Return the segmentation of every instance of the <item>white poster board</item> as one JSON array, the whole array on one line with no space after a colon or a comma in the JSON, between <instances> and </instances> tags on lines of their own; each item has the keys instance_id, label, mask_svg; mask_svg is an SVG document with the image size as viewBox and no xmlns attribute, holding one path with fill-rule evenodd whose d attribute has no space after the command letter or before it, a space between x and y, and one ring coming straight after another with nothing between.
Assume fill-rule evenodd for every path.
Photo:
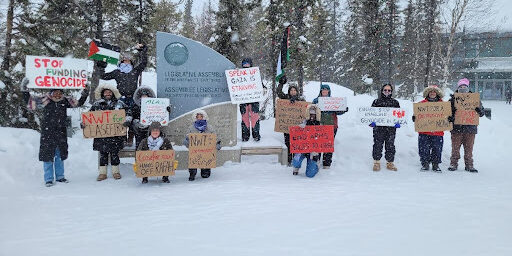
<instances>
[{"instance_id":1,"label":"white poster board","mask_svg":"<svg viewBox=\"0 0 512 256\"><path fill-rule=\"evenodd\" d=\"M403 126L407 125L410 119L410 117L405 109L399 108L375 107L359 107L358 110L359 115L361 124L368 125L375 121L376 126L395 126L396 122Z\"/></svg>"},{"instance_id":2,"label":"white poster board","mask_svg":"<svg viewBox=\"0 0 512 256\"><path fill-rule=\"evenodd\" d=\"M230 95L232 104L239 104L255 102L264 101L264 93L260 72L258 67L251 67L253 68L236 69L230 70L226 70L225 73L227 80Z\"/></svg>"},{"instance_id":3,"label":"white poster board","mask_svg":"<svg viewBox=\"0 0 512 256\"><path fill-rule=\"evenodd\" d=\"M26 55L26 76L29 80L28 88L47 89L81 89L85 88L89 77L88 60L80 59L37 56Z\"/></svg>"},{"instance_id":4,"label":"white poster board","mask_svg":"<svg viewBox=\"0 0 512 256\"><path fill-rule=\"evenodd\" d=\"M318 97L318 105L321 111L346 111L347 109L347 98L345 97Z\"/></svg>"},{"instance_id":5,"label":"white poster board","mask_svg":"<svg viewBox=\"0 0 512 256\"><path fill-rule=\"evenodd\" d=\"M169 107L170 101L168 98L141 98L141 110L140 123L145 125L149 125L153 122L160 122L162 126L167 126L169 122L169 113L167 110L168 105Z\"/></svg>"}]
</instances>

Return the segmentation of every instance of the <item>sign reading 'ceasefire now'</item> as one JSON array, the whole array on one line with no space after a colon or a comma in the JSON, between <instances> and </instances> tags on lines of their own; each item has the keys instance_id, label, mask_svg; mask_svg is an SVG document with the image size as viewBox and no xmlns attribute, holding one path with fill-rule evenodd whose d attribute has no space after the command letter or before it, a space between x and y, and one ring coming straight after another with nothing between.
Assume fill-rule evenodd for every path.
<instances>
[{"instance_id":1,"label":"sign reading 'ceasefire now'","mask_svg":"<svg viewBox=\"0 0 512 256\"><path fill-rule=\"evenodd\" d=\"M127 132L127 128L122 125L125 121L125 110L123 109L121 110L92 111L81 113L82 121L85 126L83 130L84 138L99 138L119 136L126 136Z\"/></svg>"}]
</instances>

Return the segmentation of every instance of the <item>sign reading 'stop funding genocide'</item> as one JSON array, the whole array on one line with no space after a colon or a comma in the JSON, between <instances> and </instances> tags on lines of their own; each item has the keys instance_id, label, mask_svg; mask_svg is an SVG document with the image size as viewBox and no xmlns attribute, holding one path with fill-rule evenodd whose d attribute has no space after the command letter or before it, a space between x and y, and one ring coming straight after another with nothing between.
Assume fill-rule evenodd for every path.
<instances>
[{"instance_id":1,"label":"sign reading 'stop funding genocide'","mask_svg":"<svg viewBox=\"0 0 512 256\"><path fill-rule=\"evenodd\" d=\"M157 32L157 47L156 51L157 63L157 94L159 98L169 98L172 103L171 119L191 111L211 104L223 102L230 102L230 96L225 74L225 70L234 69L235 65L222 55L210 48L196 41L192 40L176 35L161 32Z\"/></svg>"},{"instance_id":2,"label":"sign reading 'stop funding genocide'","mask_svg":"<svg viewBox=\"0 0 512 256\"><path fill-rule=\"evenodd\" d=\"M62 89L85 89L88 78L88 60L69 58L48 57L40 56L34 56L26 55L26 76L29 80L28 88L49 89L53 89L57 88Z\"/></svg>"}]
</instances>

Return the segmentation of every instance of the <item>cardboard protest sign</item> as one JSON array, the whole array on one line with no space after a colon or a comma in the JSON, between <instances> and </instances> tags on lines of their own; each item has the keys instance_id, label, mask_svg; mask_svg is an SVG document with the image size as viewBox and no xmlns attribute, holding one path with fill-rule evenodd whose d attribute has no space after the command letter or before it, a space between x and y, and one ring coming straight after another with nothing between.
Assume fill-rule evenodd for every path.
<instances>
[{"instance_id":1,"label":"cardboard protest sign","mask_svg":"<svg viewBox=\"0 0 512 256\"><path fill-rule=\"evenodd\" d=\"M321 111L346 111L347 109L347 98L345 97L318 97L318 105Z\"/></svg>"},{"instance_id":2,"label":"cardboard protest sign","mask_svg":"<svg viewBox=\"0 0 512 256\"><path fill-rule=\"evenodd\" d=\"M260 72L258 67L251 67L253 68L236 69L230 70L226 70L225 73L227 81L231 99L232 104L240 104L245 103L258 102L264 100L264 95L263 86L261 80Z\"/></svg>"},{"instance_id":3,"label":"cardboard protest sign","mask_svg":"<svg viewBox=\"0 0 512 256\"><path fill-rule=\"evenodd\" d=\"M407 110L399 108L377 107L359 107L358 110L359 115L361 124L368 125L375 121L376 126L389 126L391 127L398 123L402 126L407 125L410 119L407 114Z\"/></svg>"},{"instance_id":4,"label":"cardboard protest sign","mask_svg":"<svg viewBox=\"0 0 512 256\"><path fill-rule=\"evenodd\" d=\"M81 59L34 56L26 55L26 76L29 80L28 88L49 89L84 89L88 80L88 61Z\"/></svg>"},{"instance_id":5,"label":"cardboard protest sign","mask_svg":"<svg viewBox=\"0 0 512 256\"><path fill-rule=\"evenodd\" d=\"M209 168L216 168L216 163L217 150L216 148L217 138L216 134L202 133L190 133L189 136L189 149L188 168L200 168L204 169Z\"/></svg>"},{"instance_id":6,"label":"cardboard protest sign","mask_svg":"<svg viewBox=\"0 0 512 256\"><path fill-rule=\"evenodd\" d=\"M85 126L83 130L84 138L98 138L120 136L126 136L127 132L127 128L122 125L125 121L125 110L123 109L121 110L117 110L95 111L85 112L81 114L83 122Z\"/></svg>"},{"instance_id":7,"label":"cardboard protest sign","mask_svg":"<svg viewBox=\"0 0 512 256\"><path fill-rule=\"evenodd\" d=\"M171 176L175 175L174 164L175 154L175 150L158 150L154 151L150 150L151 151L136 151L136 166L135 173L138 178L144 177L163 176Z\"/></svg>"},{"instance_id":8,"label":"cardboard protest sign","mask_svg":"<svg viewBox=\"0 0 512 256\"><path fill-rule=\"evenodd\" d=\"M454 93L454 105L456 109L455 115L455 119L454 123L458 125L479 125L479 116L475 109L475 108L480 107L480 97L479 93Z\"/></svg>"},{"instance_id":9,"label":"cardboard protest sign","mask_svg":"<svg viewBox=\"0 0 512 256\"><path fill-rule=\"evenodd\" d=\"M169 122L169 113L166 108L169 106L170 100L167 98L141 98L141 111L140 122L145 125L149 125L153 122L160 122L162 126L167 126Z\"/></svg>"},{"instance_id":10,"label":"cardboard protest sign","mask_svg":"<svg viewBox=\"0 0 512 256\"><path fill-rule=\"evenodd\" d=\"M308 153L315 152L319 153L324 152L334 152L334 125L320 125L318 126L305 126L305 128L301 128L300 126L293 126L289 128L290 136L290 153Z\"/></svg>"},{"instance_id":11,"label":"cardboard protest sign","mask_svg":"<svg viewBox=\"0 0 512 256\"><path fill-rule=\"evenodd\" d=\"M288 100L281 99L277 99L276 101L275 124L274 131L279 132L285 133L289 133L289 126L296 126L300 124L304 121L305 117L305 111L307 107L310 103L301 101L296 101L292 103Z\"/></svg>"},{"instance_id":12,"label":"cardboard protest sign","mask_svg":"<svg viewBox=\"0 0 512 256\"><path fill-rule=\"evenodd\" d=\"M413 103L414 114L416 118L415 121L415 131L420 132L447 131L452 130L453 124L448 121L448 117L452 114L450 102L427 102L423 103Z\"/></svg>"}]
</instances>

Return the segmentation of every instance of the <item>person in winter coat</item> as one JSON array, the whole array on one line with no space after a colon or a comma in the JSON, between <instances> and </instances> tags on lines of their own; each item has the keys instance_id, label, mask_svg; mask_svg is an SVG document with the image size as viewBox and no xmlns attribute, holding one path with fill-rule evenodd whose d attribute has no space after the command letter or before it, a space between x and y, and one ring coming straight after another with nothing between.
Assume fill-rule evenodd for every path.
<instances>
[{"instance_id":1,"label":"person in winter coat","mask_svg":"<svg viewBox=\"0 0 512 256\"><path fill-rule=\"evenodd\" d=\"M431 163L432 163L432 170L435 172L441 172L439 165L441 162L441 157L443 145L443 141L444 131L432 131L430 132L419 132L418 144L419 148L420 161L422 166L420 171L428 171ZM437 85L432 85L425 88L423 93L424 99L419 103L432 102L442 102L443 92ZM412 119L414 123L415 117L413 114Z\"/></svg>"},{"instance_id":2,"label":"person in winter coat","mask_svg":"<svg viewBox=\"0 0 512 256\"><path fill-rule=\"evenodd\" d=\"M166 138L162 131L162 125L158 122L152 122L148 129L148 137L144 138L137 147L137 151L160 150L173 150L172 145L170 141ZM162 182L166 183L170 183L168 176L162 176ZM142 183L148 183L148 177L142 178Z\"/></svg>"},{"instance_id":3,"label":"person in winter coat","mask_svg":"<svg viewBox=\"0 0 512 256\"><path fill-rule=\"evenodd\" d=\"M509 90L507 90L505 95L506 97L506 104L511 104L512 96L512 92L510 88L507 89Z\"/></svg>"},{"instance_id":4,"label":"person in winter coat","mask_svg":"<svg viewBox=\"0 0 512 256\"><path fill-rule=\"evenodd\" d=\"M99 165L99 174L96 181L101 181L107 179L107 168L109 161L109 157L112 168L112 172L114 179L121 179L121 176L119 168L120 161L118 153L124 146L125 136L112 136L114 137L94 138L93 145L93 150L99 151L100 156ZM95 91L95 97L99 100L95 101L89 111L119 110L124 109L126 113L126 117L123 126L128 127L131 123L132 120L131 111L126 104L119 100L121 95L115 86L103 84L98 86Z\"/></svg>"},{"instance_id":5,"label":"person in winter coat","mask_svg":"<svg viewBox=\"0 0 512 256\"><path fill-rule=\"evenodd\" d=\"M394 127L384 126L377 126L375 122L370 123L370 127L373 127L373 142L374 140L372 155L374 160L373 171L380 171L380 160L382 156L383 145L385 149L385 158L387 162L386 167L388 170L397 171L397 168L394 164L394 159L396 150L394 145L396 133L396 129L400 128L400 124L396 123ZM371 107L377 107L400 108L400 105L398 101L392 97L393 88L391 84L385 84L381 89L379 97L373 101Z\"/></svg>"},{"instance_id":6,"label":"person in winter coat","mask_svg":"<svg viewBox=\"0 0 512 256\"><path fill-rule=\"evenodd\" d=\"M69 181L65 178L64 171L64 162L68 157L68 148L66 126L67 108L74 108L82 106L85 102L88 96L88 87L82 90L80 99L77 102L74 98L64 96L62 89L52 89L46 94L42 96L31 95L28 91L27 87L29 80L23 79L21 87L23 94L24 101L27 102L27 108L30 110L43 109L40 125L41 129L40 137L39 160L43 162L44 178L45 184L48 188L54 184L54 173L55 175L55 181L66 183Z\"/></svg>"},{"instance_id":7,"label":"person in winter coat","mask_svg":"<svg viewBox=\"0 0 512 256\"><path fill-rule=\"evenodd\" d=\"M460 158L460 149L462 145L464 148L464 154L465 170L469 172L478 172L478 170L474 168L473 161L473 149L475 137L477 133L477 125L458 125L454 124L451 132L452 150L451 154L449 171L453 171L457 170L458 166L458 161ZM469 89L469 81L466 77L458 81L458 89L454 92L465 93L472 93ZM452 109L452 114L451 121L455 121L455 114L456 112L454 95L452 95L450 100ZM484 116L484 112L483 109L481 101L480 106L474 109L480 117Z\"/></svg>"},{"instance_id":8,"label":"person in winter coat","mask_svg":"<svg viewBox=\"0 0 512 256\"><path fill-rule=\"evenodd\" d=\"M122 57L117 69L107 73L104 72L105 67L107 66L107 62L99 62L98 64L101 74L100 78L104 80L115 80L117 84L117 88L122 98L117 98L127 105L127 107L131 109L134 105L133 95L138 86L139 78L147 64L147 46L138 43L136 47L139 52L139 58L140 62L134 67L133 58L130 53L125 53ZM131 128L128 135L127 146L132 146L133 140L134 132Z\"/></svg>"},{"instance_id":9,"label":"person in winter coat","mask_svg":"<svg viewBox=\"0 0 512 256\"><path fill-rule=\"evenodd\" d=\"M252 136L255 141L259 141L261 138L260 134L259 109L259 102L253 102L251 103L240 104L240 112L242 116L241 128L242 132L242 141L244 142L249 140L251 133L252 128ZM252 58L245 58L242 62L242 68L249 68L253 66Z\"/></svg>"},{"instance_id":10,"label":"person in winter coat","mask_svg":"<svg viewBox=\"0 0 512 256\"><path fill-rule=\"evenodd\" d=\"M294 154L293 160L292 165L293 163L293 175L298 175L299 170L304 159L307 159L306 176L310 178L314 177L318 172L318 162L321 156L316 152L309 153L298 153ZM301 126L302 127L313 125L321 125L321 112L319 108L315 104L311 104L307 106L306 114L307 120L306 118Z\"/></svg>"},{"instance_id":11,"label":"person in winter coat","mask_svg":"<svg viewBox=\"0 0 512 256\"><path fill-rule=\"evenodd\" d=\"M207 113L203 110L196 110L192 115L192 120L193 122L186 136L183 144L188 148L190 143L189 138L190 133L210 133L215 134L214 130L208 126L208 118ZM189 169L189 181L194 181L197 173L197 169ZM208 178L211 173L211 169L201 169L201 178ZM221 141L217 140L216 146L217 150L221 150Z\"/></svg>"},{"instance_id":12,"label":"person in winter coat","mask_svg":"<svg viewBox=\"0 0 512 256\"><path fill-rule=\"evenodd\" d=\"M322 125L334 125L334 136L336 136L338 127L338 115L344 114L349 111L347 106L346 111L321 111L321 120ZM318 97L314 99L312 103L314 104L318 104L318 98L321 97L331 97L331 91L329 85L325 84L321 84L319 93ZM332 161L332 157L333 153L323 153L323 168L326 169L330 168Z\"/></svg>"},{"instance_id":13,"label":"person in winter coat","mask_svg":"<svg viewBox=\"0 0 512 256\"><path fill-rule=\"evenodd\" d=\"M296 101L305 101L304 97L302 97L299 93L298 87L295 85L290 85L288 89L288 93L287 94L283 93L282 88L283 90L283 86L287 81L287 79L285 75L279 79L279 84L276 90L279 98L289 100L292 104ZM290 140L289 133L284 133L284 138L285 144L288 150L288 166L291 166L292 158L293 157L291 153L290 152Z\"/></svg>"}]
</instances>

